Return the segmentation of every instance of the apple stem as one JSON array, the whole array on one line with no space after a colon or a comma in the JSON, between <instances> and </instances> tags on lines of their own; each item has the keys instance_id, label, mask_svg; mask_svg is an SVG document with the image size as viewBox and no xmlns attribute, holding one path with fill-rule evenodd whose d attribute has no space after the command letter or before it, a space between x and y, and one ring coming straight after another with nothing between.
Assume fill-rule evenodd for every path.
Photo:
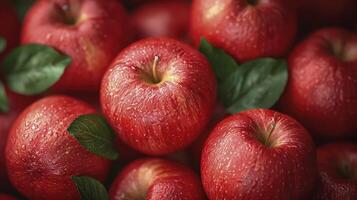
<instances>
[{"instance_id":1,"label":"apple stem","mask_svg":"<svg viewBox=\"0 0 357 200\"><path fill-rule=\"evenodd\" d=\"M152 69L152 73L154 81L155 82L159 82L157 75L157 74L156 70L157 66L158 63L160 58L158 57L160 56L156 56L155 55Z\"/></svg>"},{"instance_id":2,"label":"apple stem","mask_svg":"<svg viewBox=\"0 0 357 200\"><path fill-rule=\"evenodd\" d=\"M270 138L272 134L275 129L276 125L275 121L271 126L272 126L272 127L269 132L268 136L265 141L264 145L267 146L269 142Z\"/></svg>"}]
</instances>

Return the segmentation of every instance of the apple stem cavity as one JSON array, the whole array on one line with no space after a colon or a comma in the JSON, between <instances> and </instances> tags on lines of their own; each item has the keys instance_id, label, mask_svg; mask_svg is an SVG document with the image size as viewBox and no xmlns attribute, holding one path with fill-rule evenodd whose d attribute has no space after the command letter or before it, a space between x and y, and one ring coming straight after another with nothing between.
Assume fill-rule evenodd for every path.
<instances>
[{"instance_id":1,"label":"apple stem cavity","mask_svg":"<svg viewBox=\"0 0 357 200\"><path fill-rule=\"evenodd\" d=\"M154 59L153 65L152 67L152 71L153 83L156 84L160 82L161 81L157 74L157 68L156 70L157 66L158 62L159 62L160 58L159 56L155 56Z\"/></svg>"},{"instance_id":2,"label":"apple stem cavity","mask_svg":"<svg viewBox=\"0 0 357 200\"><path fill-rule=\"evenodd\" d=\"M67 5L62 6L62 10L64 13L64 23L67 25L71 25L69 26L76 25L77 21L73 14L72 9L71 11L70 5L66 4Z\"/></svg>"},{"instance_id":3,"label":"apple stem cavity","mask_svg":"<svg viewBox=\"0 0 357 200\"><path fill-rule=\"evenodd\" d=\"M246 0L247 4L251 6L257 5L257 4L259 0Z\"/></svg>"},{"instance_id":4,"label":"apple stem cavity","mask_svg":"<svg viewBox=\"0 0 357 200\"><path fill-rule=\"evenodd\" d=\"M268 147L271 147L272 145L269 141L272 134L276 127L276 125L275 120L272 125L271 123L271 128L267 137L264 142L264 145Z\"/></svg>"}]
</instances>

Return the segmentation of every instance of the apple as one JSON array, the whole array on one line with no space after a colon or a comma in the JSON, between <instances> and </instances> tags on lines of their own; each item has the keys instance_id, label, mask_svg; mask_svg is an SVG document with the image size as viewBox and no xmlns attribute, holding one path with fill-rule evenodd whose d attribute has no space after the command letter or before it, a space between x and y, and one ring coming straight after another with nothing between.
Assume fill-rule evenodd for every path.
<instances>
[{"instance_id":1,"label":"apple","mask_svg":"<svg viewBox=\"0 0 357 200\"><path fill-rule=\"evenodd\" d=\"M6 48L4 52L0 54L0 62L5 54L8 53L11 49L17 46L19 39L20 27L20 23L15 11L7 2L8 1L1 1L0 4L0 28L0 37L1 37L6 40Z\"/></svg>"},{"instance_id":2,"label":"apple","mask_svg":"<svg viewBox=\"0 0 357 200\"><path fill-rule=\"evenodd\" d=\"M284 199L295 200L308 199L312 193L316 182L317 176L315 149L314 144L309 134L298 122L286 115L270 110L256 109L246 111L230 116L219 123L214 129L208 138L203 149L201 164L201 175L204 188L209 199L227 199L231 200L240 199Z\"/></svg>"},{"instance_id":3,"label":"apple","mask_svg":"<svg viewBox=\"0 0 357 200\"><path fill-rule=\"evenodd\" d=\"M320 30L314 33L297 46L291 54L289 58L289 80L285 92L279 104L280 109L284 112L300 121L309 131L317 137L324 139L342 138L356 136L357 130L357 34L351 33L341 29L331 28Z\"/></svg>"},{"instance_id":4,"label":"apple","mask_svg":"<svg viewBox=\"0 0 357 200\"><path fill-rule=\"evenodd\" d=\"M51 46L59 50L72 58L72 63L68 66L60 80L53 86L53 90L58 91L95 91L99 90L101 79L106 69L119 50L123 48L129 41L131 31L125 11L121 5L115 0L73 0L69 1L57 0L49 0L45 1L36 1L25 17L24 25L21 40L22 44L37 43Z\"/></svg>"},{"instance_id":5,"label":"apple","mask_svg":"<svg viewBox=\"0 0 357 200\"><path fill-rule=\"evenodd\" d=\"M1 194L0 192L0 200L15 200L17 199L11 196L6 194Z\"/></svg>"},{"instance_id":6,"label":"apple","mask_svg":"<svg viewBox=\"0 0 357 200\"><path fill-rule=\"evenodd\" d=\"M325 145L317 149L317 161L321 182L317 191L314 199L319 200L352 200L357 199L357 145L353 144L343 143L338 143L332 144Z\"/></svg>"},{"instance_id":7,"label":"apple","mask_svg":"<svg viewBox=\"0 0 357 200\"><path fill-rule=\"evenodd\" d=\"M323 0L305 0L300 4L302 4L298 11L300 20L303 27L308 29L312 29L325 26L350 25L348 24L354 23L357 16L356 12L357 8L357 0L327 0L329 1Z\"/></svg>"},{"instance_id":8,"label":"apple","mask_svg":"<svg viewBox=\"0 0 357 200\"><path fill-rule=\"evenodd\" d=\"M204 129L210 120L215 103L216 95L216 83L214 74L206 58L195 49L181 42L166 38L150 38L134 43L121 52L113 62L104 76L101 89L101 104L103 112L110 124L122 140L133 148L143 153L153 155L161 155L173 152L184 148L193 142Z\"/></svg>"},{"instance_id":9,"label":"apple","mask_svg":"<svg viewBox=\"0 0 357 200\"><path fill-rule=\"evenodd\" d=\"M191 19L191 34L195 44L198 45L202 37L206 38L213 45L226 51L239 61L243 62L261 57L279 57L285 55L294 41L297 29L296 10L287 2L279 0L260 1L258 0L193 0Z\"/></svg>"},{"instance_id":10,"label":"apple","mask_svg":"<svg viewBox=\"0 0 357 200\"><path fill-rule=\"evenodd\" d=\"M59 200L63 199L70 200L79 199L80 197L76 187L70 178L73 176L89 176L97 179L103 182L110 167L110 161L93 154L80 145L76 139L70 135L67 131L68 126L79 116L85 114L95 113L95 109L85 103L70 97L64 96L53 96L44 98L36 102L25 109L15 121L9 133L5 154L8 173L10 180L16 189L29 199L46 199Z\"/></svg>"},{"instance_id":11,"label":"apple","mask_svg":"<svg viewBox=\"0 0 357 200\"><path fill-rule=\"evenodd\" d=\"M186 1L178 0L174 0L168 1L162 0L149 3L145 4L141 6L134 10L131 16L131 19L138 38L155 37L159 37L164 36L182 40L188 40L188 34L190 14L190 3Z\"/></svg>"},{"instance_id":12,"label":"apple","mask_svg":"<svg viewBox=\"0 0 357 200\"><path fill-rule=\"evenodd\" d=\"M148 158L134 161L124 168L117 177L110 190L110 200L138 199L155 200L162 199L199 200L206 199L198 176L191 170L177 163L162 159Z\"/></svg>"},{"instance_id":13,"label":"apple","mask_svg":"<svg viewBox=\"0 0 357 200\"><path fill-rule=\"evenodd\" d=\"M9 186L6 169L5 158L5 148L8 134L10 127L11 126L13 122L20 113L26 107L36 99L38 97L30 97L19 95L9 91L6 91L8 97L9 105L10 108L8 113L0 113L0 188L10 187Z\"/></svg>"}]
</instances>

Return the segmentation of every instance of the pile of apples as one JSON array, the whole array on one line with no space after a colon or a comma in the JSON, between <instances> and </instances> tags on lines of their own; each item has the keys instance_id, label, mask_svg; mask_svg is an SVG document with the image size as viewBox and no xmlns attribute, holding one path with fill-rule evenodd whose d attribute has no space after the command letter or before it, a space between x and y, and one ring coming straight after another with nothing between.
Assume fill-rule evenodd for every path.
<instances>
[{"instance_id":1,"label":"pile of apples","mask_svg":"<svg viewBox=\"0 0 357 200\"><path fill-rule=\"evenodd\" d=\"M357 0L113 0L0 0L0 200L28 199L35 200L239 200L357 200Z\"/></svg>"}]
</instances>

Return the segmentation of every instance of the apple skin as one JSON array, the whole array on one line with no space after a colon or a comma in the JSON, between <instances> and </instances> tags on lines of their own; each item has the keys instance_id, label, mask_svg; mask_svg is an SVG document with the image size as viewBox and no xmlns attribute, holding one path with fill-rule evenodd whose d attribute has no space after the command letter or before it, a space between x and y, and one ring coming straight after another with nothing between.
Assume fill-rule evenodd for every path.
<instances>
[{"instance_id":1,"label":"apple skin","mask_svg":"<svg viewBox=\"0 0 357 200\"><path fill-rule=\"evenodd\" d=\"M16 200L16 198L6 194L1 194L0 192L0 200Z\"/></svg>"},{"instance_id":2,"label":"apple skin","mask_svg":"<svg viewBox=\"0 0 357 200\"><path fill-rule=\"evenodd\" d=\"M255 5L249 5L246 0L194 0L192 5L191 22L191 34L194 42L197 46L203 36L206 39L215 46L224 50L233 56L239 61L243 62L261 57L279 57L285 55L294 41L297 30L296 10L286 2L281 0L268 0L260 1Z\"/></svg>"},{"instance_id":3,"label":"apple skin","mask_svg":"<svg viewBox=\"0 0 357 200\"><path fill-rule=\"evenodd\" d=\"M317 176L315 148L312 140L309 134L298 122L286 115L270 110L258 109L241 112L225 119L218 124L214 129L207 140L202 154L201 167L201 175L204 188L209 199L213 200L224 199L234 200L239 199L288 199L293 200L308 199L313 191ZM268 145L263 144L266 138ZM267 135L271 132L270 139Z\"/></svg>"},{"instance_id":4,"label":"apple skin","mask_svg":"<svg viewBox=\"0 0 357 200\"><path fill-rule=\"evenodd\" d=\"M191 170L177 163L162 159L148 158L134 161L124 168L117 177L110 190L110 200L139 199L153 200L164 199L197 200L204 200L205 196L198 176Z\"/></svg>"},{"instance_id":5,"label":"apple skin","mask_svg":"<svg viewBox=\"0 0 357 200\"><path fill-rule=\"evenodd\" d=\"M104 76L101 89L101 103L103 112L109 122L122 140L134 149L146 154L155 155L162 155L183 149L195 140L209 122L215 104L216 94L216 83L214 74L206 58L195 49L181 42L166 38L151 38L136 42L122 51L114 61Z\"/></svg>"},{"instance_id":6,"label":"apple skin","mask_svg":"<svg viewBox=\"0 0 357 200\"><path fill-rule=\"evenodd\" d=\"M124 9L119 2L112 0L46 0L37 1L26 15L23 28L21 39L22 44L37 43L51 46L59 50L72 58L72 63L68 67L59 81L53 86L53 90L58 91L95 91L99 90L101 79L106 69L112 60L123 47L129 42L131 32L128 18ZM65 13L72 17L76 24L67 24L66 21Z\"/></svg>"},{"instance_id":7,"label":"apple skin","mask_svg":"<svg viewBox=\"0 0 357 200\"><path fill-rule=\"evenodd\" d=\"M16 120L11 129L9 134L5 153L6 155L6 162L10 180L16 189L29 199L52 199L56 200L64 199L72 200L80 198L79 193L75 185L71 180L71 176L90 176L102 181L104 180L109 169L110 165L110 161L95 155L84 148L67 131L68 126L79 116L85 114L95 113L95 109L85 103L70 97L64 96L54 96L44 98L36 102L25 109Z\"/></svg>"},{"instance_id":8,"label":"apple skin","mask_svg":"<svg viewBox=\"0 0 357 200\"><path fill-rule=\"evenodd\" d=\"M131 16L132 23L136 32L138 39L149 37L160 37L164 36L182 40L188 40L188 34L190 15L190 11L191 5L188 1L177 0L165 1L161 0L150 3L145 4L141 6L134 10Z\"/></svg>"},{"instance_id":9,"label":"apple skin","mask_svg":"<svg viewBox=\"0 0 357 200\"><path fill-rule=\"evenodd\" d=\"M320 28L318 27L335 26L347 25L354 23L357 16L356 12L357 8L357 0L328 0L330 1L322 0L305 0L300 4L302 4L298 11L299 16L301 24L304 28L311 29Z\"/></svg>"},{"instance_id":10,"label":"apple skin","mask_svg":"<svg viewBox=\"0 0 357 200\"><path fill-rule=\"evenodd\" d=\"M17 46L19 41L20 27L20 23L15 11L6 1L1 1L0 4L0 28L0 37L3 37L6 41L6 48L4 52L0 54L0 62L6 53L7 53L13 48Z\"/></svg>"},{"instance_id":11,"label":"apple skin","mask_svg":"<svg viewBox=\"0 0 357 200\"><path fill-rule=\"evenodd\" d=\"M343 143L338 143L332 144L325 145L317 149L317 162L320 175L321 182L314 198L316 200L353 200L357 199L357 145L353 144ZM341 173L340 170L345 166L349 166L349 172Z\"/></svg>"},{"instance_id":12,"label":"apple skin","mask_svg":"<svg viewBox=\"0 0 357 200\"><path fill-rule=\"evenodd\" d=\"M357 34L350 33L341 29L330 28L320 30L314 33L306 39L294 49L288 60L289 68L289 80L285 91L279 105L280 109L300 122L315 136L321 139L330 139L350 137L355 137L357 132L357 38Z\"/></svg>"},{"instance_id":13,"label":"apple skin","mask_svg":"<svg viewBox=\"0 0 357 200\"><path fill-rule=\"evenodd\" d=\"M10 111L6 113L1 113L0 111L0 188L5 188L9 187L9 182L7 176L5 160L5 148L8 134L10 127L15 120L18 115L22 112L24 108L31 104L31 103L37 99L37 97L31 97L19 95L14 93L7 90L6 92L7 94L9 103Z\"/></svg>"}]
</instances>

